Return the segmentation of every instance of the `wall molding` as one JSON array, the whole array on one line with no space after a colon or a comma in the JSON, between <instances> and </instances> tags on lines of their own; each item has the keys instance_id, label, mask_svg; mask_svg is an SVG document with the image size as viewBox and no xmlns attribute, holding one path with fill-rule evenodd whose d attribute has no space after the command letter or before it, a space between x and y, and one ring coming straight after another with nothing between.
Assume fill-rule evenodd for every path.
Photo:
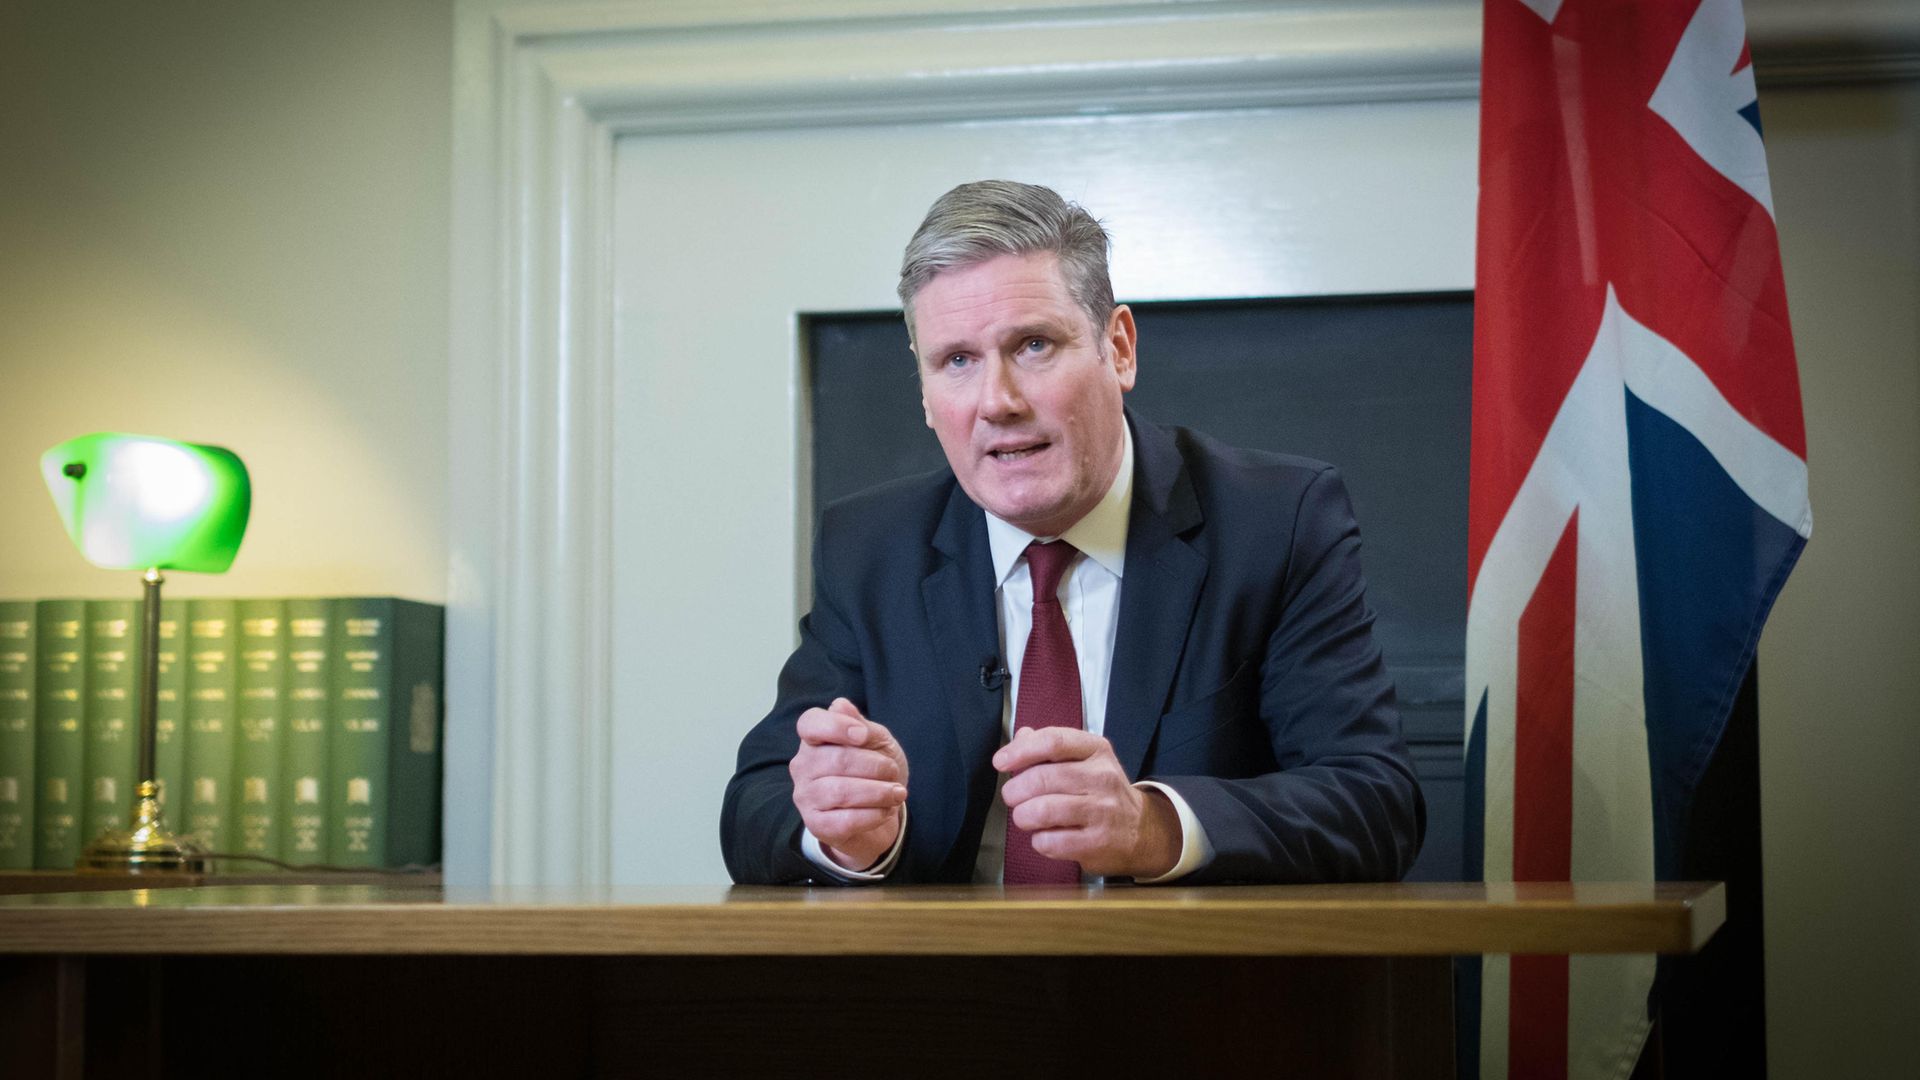
<instances>
[{"instance_id":1,"label":"wall molding","mask_svg":"<svg viewBox=\"0 0 1920 1080\"><path fill-rule=\"evenodd\" d=\"M452 884L597 885L609 880L612 739L611 654L612 270L610 200L614 140L620 135L1464 98L1478 93L1479 4L1442 2L1310 3L970 3L845 0L772 3L523 4L510 0L468 0L456 13L446 830L447 876ZM1752 18L1762 81L1822 82L1911 77L1920 67L1920 13L1881 12L1837 22L1765 7Z\"/></svg>"}]
</instances>

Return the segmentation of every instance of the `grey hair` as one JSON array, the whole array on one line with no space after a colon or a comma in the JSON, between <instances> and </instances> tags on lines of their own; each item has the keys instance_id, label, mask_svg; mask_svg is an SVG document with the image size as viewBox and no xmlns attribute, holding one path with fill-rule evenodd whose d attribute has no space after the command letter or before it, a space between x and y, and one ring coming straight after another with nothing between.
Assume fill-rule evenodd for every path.
<instances>
[{"instance_id":1,"label":"grey hair","mask_svg":"<svg viewBox=\"0 0 1920 1080\"><path fill-rule=\"evenodd\" d=\"M898 291L911 337L914 333L912 300L938 273L980 264L1000 256L1051 252L1057 256L1066 287L1090 318L1097 341L1115 306L1107 261L1110 239L1099 221L1049 188L1006 180L988 180L958 185L935 201L904 250Z\"/></svg>"}]
</instances>

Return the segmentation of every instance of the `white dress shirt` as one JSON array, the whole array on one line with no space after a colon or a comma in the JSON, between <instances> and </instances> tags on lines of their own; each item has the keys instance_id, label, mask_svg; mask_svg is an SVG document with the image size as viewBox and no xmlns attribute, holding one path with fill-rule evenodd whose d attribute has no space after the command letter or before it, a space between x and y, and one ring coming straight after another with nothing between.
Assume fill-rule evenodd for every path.
<instances>
[{"instance_id":1,"label":"white dress shirt","mask_svg":"<svg viewBox=\"0 0 1920 1080\"><path fill-rule=\"evenodd\" d=\"M1079 670L1085 731L1102 734L1118 623L1133 482L1133 440L1128 431L1118 474L1100 502L1058 538L1079 550L1061 583L1059 597L1075 650ZM1010 677L1003 699L1002 745L1012 737L1026 643L1031 630L1032 582L1024 552L1031 542L1057 538L1037 537L988 512L986 524L995 574L1001 655ZM1212 857L1211 843L1187 802L1172 788L1151 780L1134 786L1159 790L1173 803L1181 828L1181 855L1170 872L1141 883L1168 883L1206 864ZM990 884L1001 882L1008 812L997 788L984 827L973 881ZM801 848L808 859L834 876L846 881L879 881L892 869L902 851L908 823L904 821L900 836L890 852L866 872L850 871L832 862L810 830L803 830Z\"/></svg>"}]
</instances>

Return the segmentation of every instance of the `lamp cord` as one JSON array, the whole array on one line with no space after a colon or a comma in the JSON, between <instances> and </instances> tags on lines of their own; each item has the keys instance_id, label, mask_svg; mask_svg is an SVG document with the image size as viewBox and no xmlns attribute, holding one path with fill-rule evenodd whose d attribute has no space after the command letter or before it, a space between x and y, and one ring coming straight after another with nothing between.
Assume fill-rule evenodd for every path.
<instances>
[{"instance_id":1,"label":"lamp cord","mask_svg":"<svg viewBox=\"0 0 1920 1080\"><path fill-rule=\"evenodd\" d=\"M263 863L286 871L306 873L376 874L399 876L408 875L422 875L441 872L440 864L408 864L397 867L382 868L359 866L349 866L315 863L297 864L262 855L247 853L206 852L195 854L195 858L211 861Z\"/></svg>"}]
</instances>

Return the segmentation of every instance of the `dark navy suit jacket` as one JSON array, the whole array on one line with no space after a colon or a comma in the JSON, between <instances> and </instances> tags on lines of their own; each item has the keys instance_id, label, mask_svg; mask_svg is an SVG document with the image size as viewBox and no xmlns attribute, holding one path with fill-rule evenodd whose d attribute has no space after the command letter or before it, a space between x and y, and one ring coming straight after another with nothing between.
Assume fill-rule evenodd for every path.
<instances>
[{"instance_id":1,"label":"dark navy suit jacket","mask_svg":"<svg viewBox=\"0 0 1920 1080\"><path fill-rule=\"evenodd\" d=\"M1186 798L1215 848L1212 862L1180 883L1395 881L1411 867L1423 836L1425 813L1365 600L1356 522L1336 469L1307 459L1230 448L1186 429L1157 427L1130 413L1136 471L1104 734L1131 778L1163 781ZM800 624L800 645L780 673L774 709L744 738L722 810L721 841L730 874L741 883L832 882L799 852L801 825L788 772L799 714L843 695L894 734L909 760L908 830L904 850L888 882L969 882L997 778L989 759L1001 743L1003 688L986 689L981 670L996 665L999 649L994 578L984 515L944 469L886 484L837 502L826 510L815 548L814 607Z\"/></svg>"}]
</instances>

